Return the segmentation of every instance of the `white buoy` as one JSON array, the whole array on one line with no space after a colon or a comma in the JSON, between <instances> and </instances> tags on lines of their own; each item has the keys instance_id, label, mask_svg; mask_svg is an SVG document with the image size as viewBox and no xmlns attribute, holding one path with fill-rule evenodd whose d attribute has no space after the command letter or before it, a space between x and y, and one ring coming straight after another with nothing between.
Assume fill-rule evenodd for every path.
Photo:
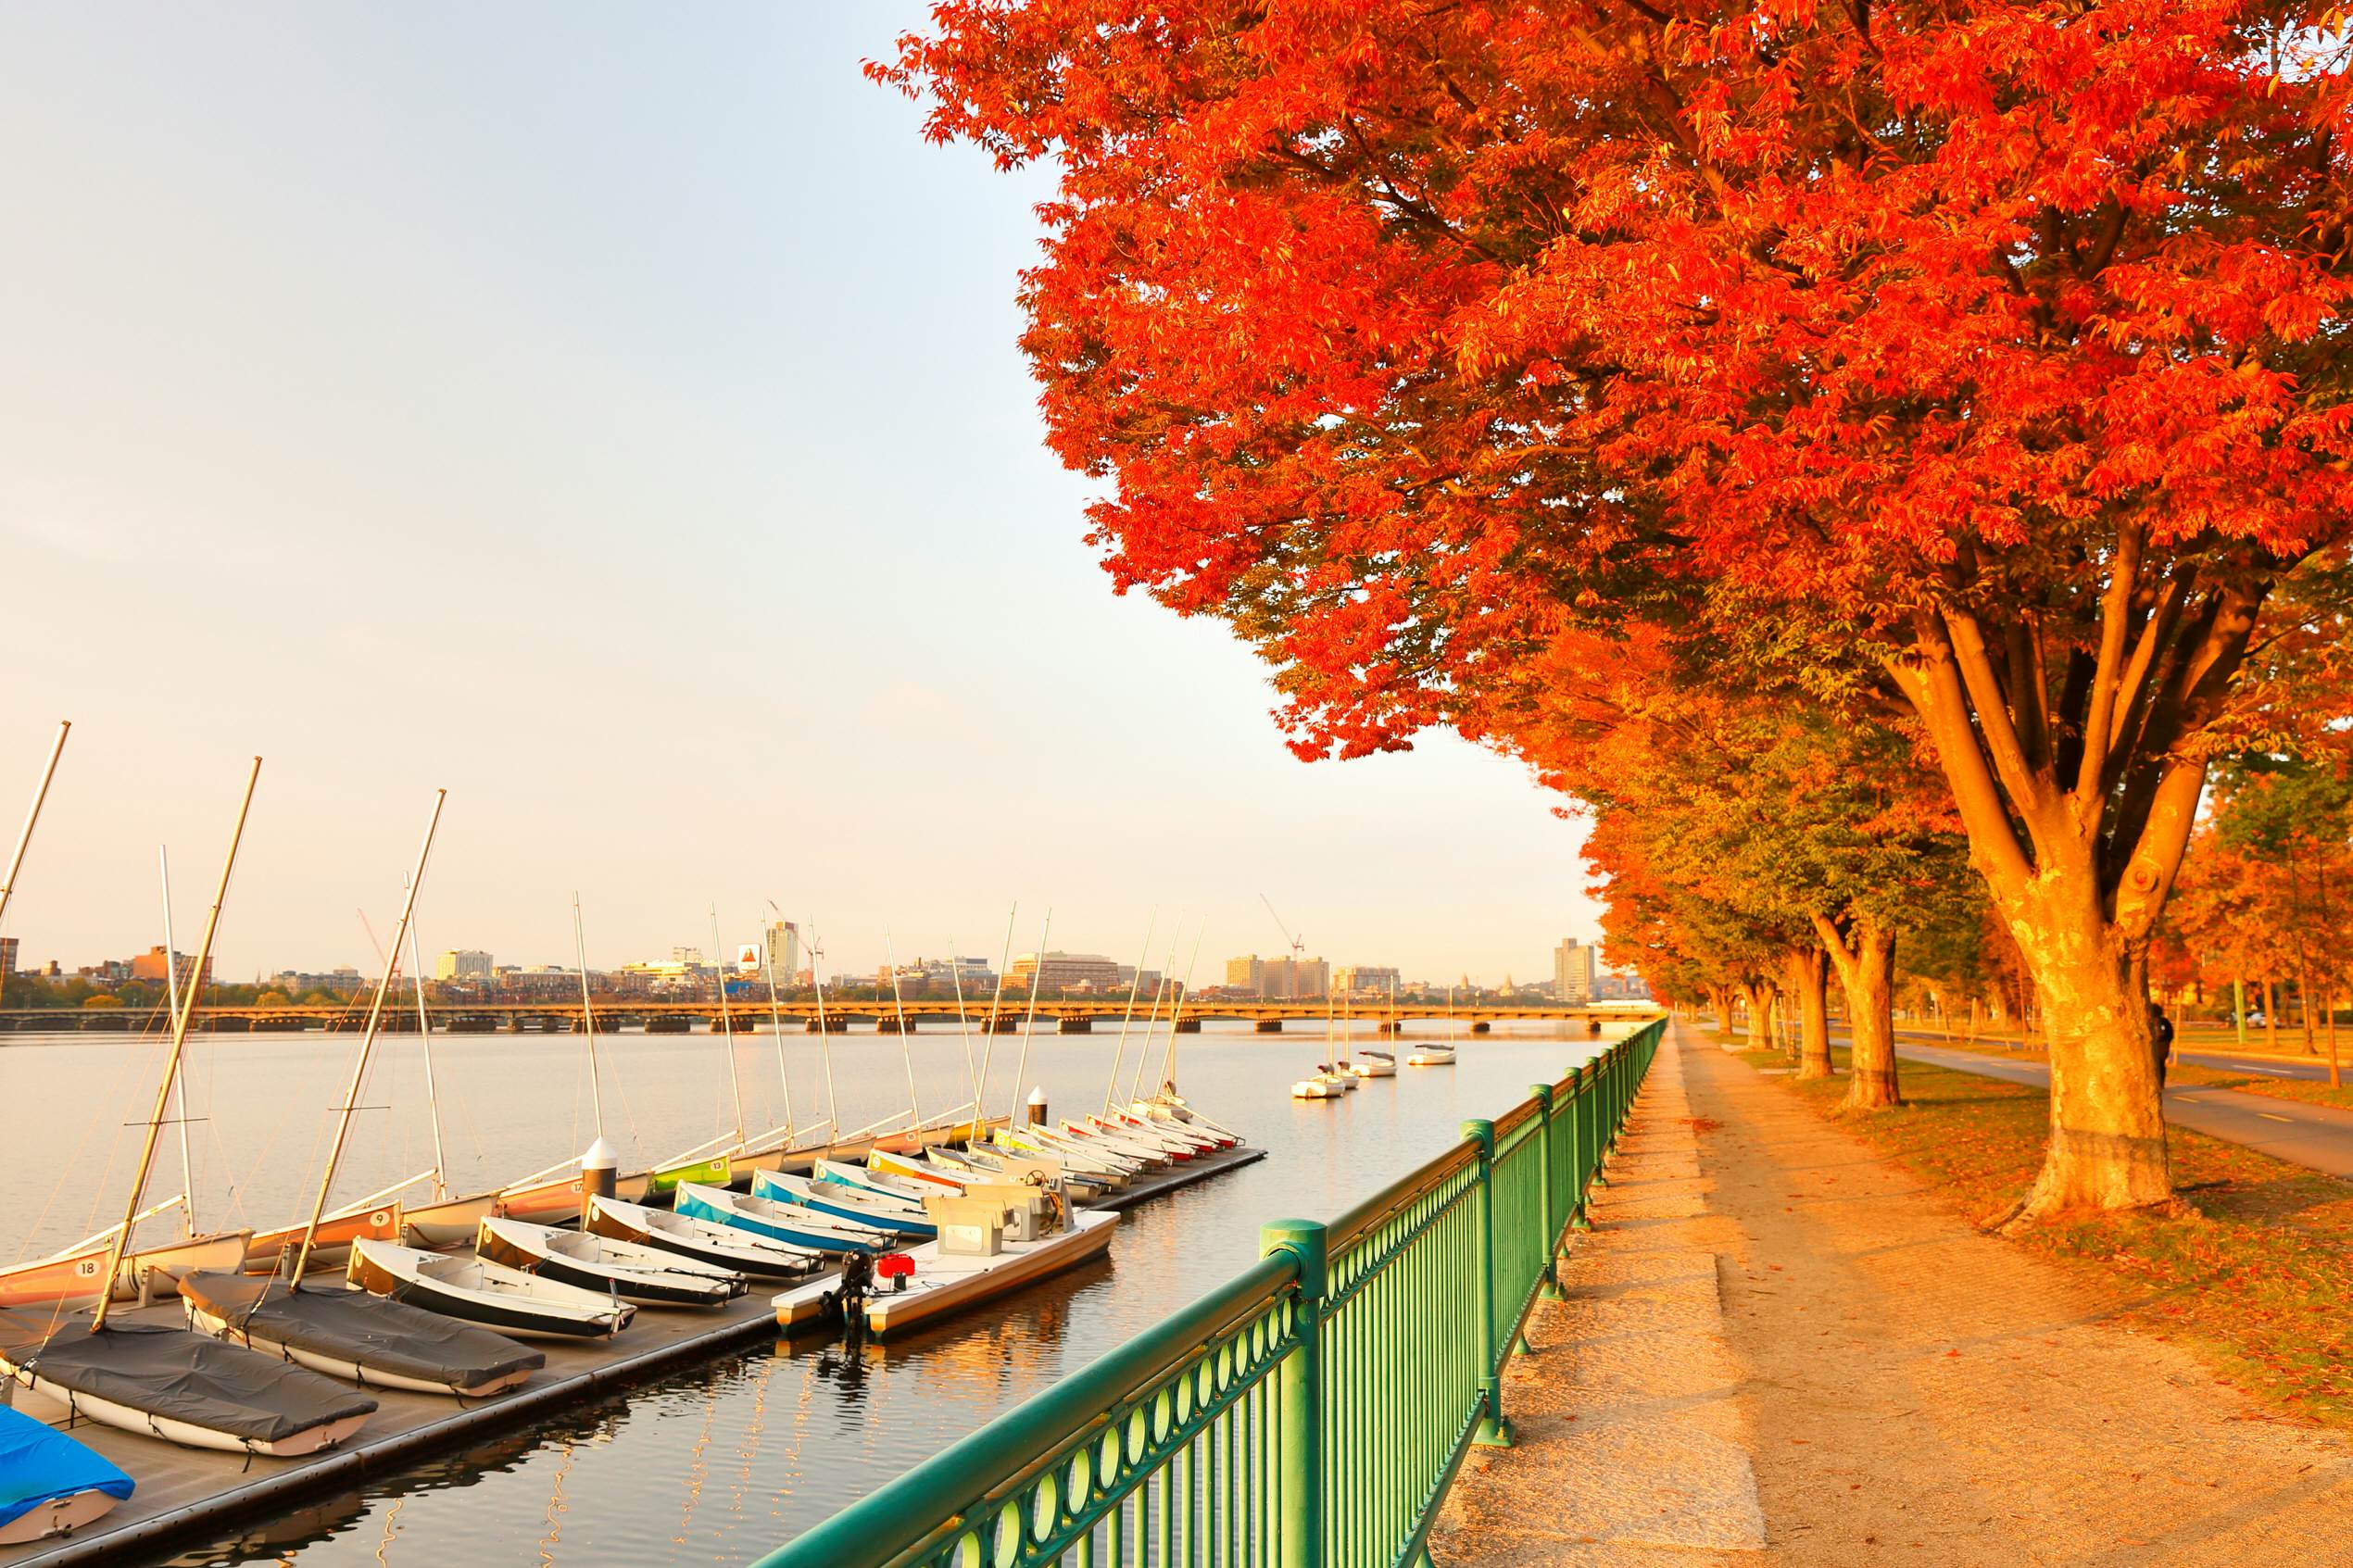
<instances>
[{"instance_id":1,"label":"white buoy","mask_svg":"<svg viewBox=\"0 0 2353 1568\"><path fill-rule=\"evenodd\" d=\"M589 1217L590 1198L594 1197L611 1197L616 1195L619 1158L618 1149L600 1135L583 1154L579 1161L582 1173L582 1223L585 1228Z\"/></svg>"},{"instance_id":2,"label":"white buoy","mask_svg":"<svg viewBox=\"0 0 2353 1568\"><path fill-rule=\"evenodd\" d=\"M1041 1085L1034 1087L1026 1103L1028 1125L1044 1125L1048 1118L1049 1102Z\"/></svg>"}]
</instances>

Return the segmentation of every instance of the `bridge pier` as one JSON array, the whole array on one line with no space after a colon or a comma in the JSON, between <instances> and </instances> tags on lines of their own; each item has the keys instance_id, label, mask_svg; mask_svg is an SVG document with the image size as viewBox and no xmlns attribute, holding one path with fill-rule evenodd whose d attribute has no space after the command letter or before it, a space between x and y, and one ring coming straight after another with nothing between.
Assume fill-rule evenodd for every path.
<instances>
[{"instance_id":1,"label":"bridge pier","mask_svg":"<svg viewBox=\"0 0 2353 1568\"><path fill-rule=\"evenodd\" d=\"M1393 1038L1402 1035L1404 1030L1403 1021L1382 1021L1378 1027L1378 1033L1381 1037Z\"/></svg>"},{"instance_id":2,"label":"bridge pier","mask_svg":"<svg viewBox=\"0 0 2353 1568\"><path fill-rule=\"evenodd\" d=\"M1057 1033L1065 1035L1092 1034L1092 1020L1085 1017L1064 1017L1057 1020Z\"/></svg>"},{"instance_id":3,"label":"bridge pier","mask_svg":"<svg viewBox=\"0 0 2353 1568\"><path fill-rule=\"evenodd\" d=\"M993 1033L1006 1035L1017 1034L1021 1031L1022 1021L1020 1017L1009 1014L1000 1016L995 1024Z\"/></svg>"},{"instance_id":4,"label":"bridge pier","mask_svg":"<svg viewBox=\"0 0 2353 1568\"><path fill-rule=\"evenodd\" d=\"M1278 1034L1282 1032L1283 1024L1280 1019L1263 1019L1254 1022L1254 1032L1260 1034Z\"/></svg>"},{"instance_id":5,"label":"bridge pier","mask_svg":"<svg viewBox=\"0 0 2353 1568\"><path fill-rule=\"evenodd\" d=\"M913 1015L905 1016L903 1020L896 1014L885 1013L877 1016L875 1021L877 1031L883 1034L917 1033L918 1018Z\"/></svg>"},{"instance_id":6,"label":"bridge pier","mask_svg":"<svg viewBox=\"0 0 2353 1568\"><path fill-rule=\"evenodd\" d=\"M648 1035L682 1035L691 1032L692 1021L684 1015L674 1014L660 1014L648 1017L645 1022L645 1032Z\"/></svg>"},{"instance_id":7,"label":"bridge pier","mask_svg":"<svg viewBox=\"0 0 2353 1568\"><path fill-rule=\"evenodd\" d=\"M1202 1021L1196 1018L1176 1020L1173 1025L1173 1032L1182 1034L1198 1034L1202 1032Z\"/></svg>"},{"instance_id":8,"label":"bridge pier","mask_svg":"<svg viewBox=\"0 0 2353 1568\"><path fill-rule=\"evenodd\" d=\"M813 1015L805 1020L804 1032L832 1034L848 1033L849 1021L846 1016L829 1011L822 1021Z\"/></svg>"},{"instance_id":9,"label":"bridge pier","mask_svg":"<svg viewBox=\"0 0 2353 1568\"><path fill-rule=\"evenodd\" d=\"M1492 1027L1491 1022L1488 1021L1476 1021L1470 1026L1471 1033L1477 1035L1487 1035L1491 1033Z\"/></svg>"}]
</instances>

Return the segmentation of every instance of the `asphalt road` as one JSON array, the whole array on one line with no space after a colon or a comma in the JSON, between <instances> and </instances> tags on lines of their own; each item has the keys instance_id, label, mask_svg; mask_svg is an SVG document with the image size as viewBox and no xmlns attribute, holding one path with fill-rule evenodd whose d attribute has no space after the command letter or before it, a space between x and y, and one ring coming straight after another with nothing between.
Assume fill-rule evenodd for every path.
<instances>
[{"instance_id":1,"label":"asphalt road","mask_svg":"<svg viewBox=\"0 0 2353 1568\"><path fill-rule=\"evenodd\" d=\"M2167 1117L2173 1123L2242 1145L2269 1156L2353 1180L2353 1112L2233 1090L2208 1087L2173 1087L2165 1096ZM2042 1063L1898 1041L1897 1053L1901 1058L1998 1079L2046 1087L2049 1069ZM2325 1065L2311 1073L2301 1063L2269 1061L2254 1065L2245 1059L2198 1053L2180 1059L2233 1071L2267 1072L2279 1076L2325 1076Z\"/></svg>"}]
</instances>

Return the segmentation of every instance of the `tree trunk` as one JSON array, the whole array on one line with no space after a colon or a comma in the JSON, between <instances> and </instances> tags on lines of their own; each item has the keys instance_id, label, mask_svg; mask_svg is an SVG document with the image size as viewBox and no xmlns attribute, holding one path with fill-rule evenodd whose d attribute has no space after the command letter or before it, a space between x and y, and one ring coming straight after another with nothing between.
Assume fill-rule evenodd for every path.
<instances>
[{"instance_id":1,"label":"tree trunk","mask_svg":"<svg viewBox=\"0 0 2353 1568\"><path fill-rule=\"evenodd\" d=\"M2106 918L2095 893L2077 897L2066 881L2053 877L2032 889L2017 926L2020 946L2036 968L2037 989L2045 1010L2051 1074L2050 1136L2045 1164L2019 1215L2031 1220L2072 1210L2129 1209L2169 1203L2172 1196L2146 986L2146 944L2127 939Z\"/></svg>"},{"instance_id":2,"label":"tree trunk","mask_svg":"<svg viewBox=\"0 0 2353 1568\"><path fill-rule=\"evenodd\" d=\"M1827 985L1829 956L1819 944L1809 947L1790 949L1785 959L1789 994L1794 998L1799 1020L1797 1078L1801 1080L1826 1078L1832 1075L1827 1012Z\"/></svg>"},{"instance_id":3,"label":"tree trunk","mask_svg":"<svg viewBox=\"0 0 2353 1568\"><path fill-rule=\"evenodd\" d=\"M2268 976L2262 980L2264 1002L2264 1022L2267 1050L2276 1054L2278 1049L2277 1032L2277 1010L2275 987L2272 980Z\"/></svg>"},{"instance_id":4,"label":"tree trunk","mask_svg":"<svg viewBox=\"0 0 2353 1568\"><path fill-rule=\"evenodd\" d=\"M1851 1045L1848 1090L1839 1108L1842 1112L1889 1108L1901 1104L1894 1044L1893 997L1896 933L1858 916L1851 920L1845 933L1818 913L1814 922L1844 990Z\"/></svg>"},{"instance_id":5,"label":"tree trunk","mask_svg":"<svg viewBox=\"0 0 2353 1568\"><path fill-rule=\"evenodd\" d=\"M2296 985L2299 1021L2305 1055L2313 1055L2318 1052L2310 1010L2310 991L2309 964L2299 949Z\"/></svg>"},{"instance_id":6,"label":"tree trunk","mask_svg":"<svg viewBox=\"0 0 2353 1568\"><path fill-rule=\"evenodd\" d=\"M1713 986L1708 989L1708 1003L1715 1016L1715 1027L1720 1037L1730 1035L1731 1029L1730 1008L1729 994L1725 987Z\"/></svg>"}]
</instances>

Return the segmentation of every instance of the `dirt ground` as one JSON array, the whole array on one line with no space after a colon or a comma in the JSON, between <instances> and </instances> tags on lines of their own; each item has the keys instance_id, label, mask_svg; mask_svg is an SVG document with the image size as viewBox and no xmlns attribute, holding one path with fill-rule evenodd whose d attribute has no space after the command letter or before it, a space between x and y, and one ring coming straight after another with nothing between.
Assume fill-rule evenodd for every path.
<instances>
[{"instance_id":1,"label":"dirt ground","mask_svg":"<svg viewBox=\"0 0 2353 1568\"><path fill-rule=\"evenodd\" d=\"M2353 1565L2353 1443L2271 1415L2183 1350L2115 1322L2123 1286L2107 1296L1969 1223L1843 1130L1692 1030L1674 1026L1599 1205L1596 1229L1566 1267L1568 1299L1541 1307L1505 1386L1520 1445L1479 1453L1465 1469L1432 1546L1441 1568L1472 1564L1978 1564Z\"/></svg>"}]
</instances>

